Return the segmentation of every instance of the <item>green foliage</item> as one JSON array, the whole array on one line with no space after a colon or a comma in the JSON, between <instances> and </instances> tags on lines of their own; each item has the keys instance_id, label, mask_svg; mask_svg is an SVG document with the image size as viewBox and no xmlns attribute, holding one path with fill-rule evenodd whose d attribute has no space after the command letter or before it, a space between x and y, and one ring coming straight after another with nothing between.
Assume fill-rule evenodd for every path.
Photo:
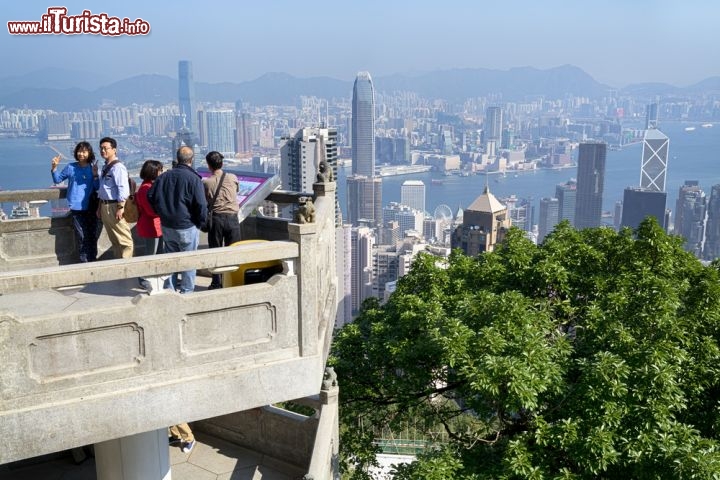
<instances>
[{"instance_id":1,"label":"green foliage","mask_svg":"<svg viewBox=\"0 0 720 480\"><path fill-rule=\"evenodd\" d=\"M420 257L386 305L368 301L356 321L337 333L330 360L341 380L342 454L350 477L362 479L373 458L372 434L356 427L362 425L396 428L410 420L429 431L444 427L450 440L446 447L421 456L415 464L397 468L397 478L720 478L720 263L705 267L683 249L680 239L666 235L653 220L644 221L635 233L626 229L619 233L605 228L576 231L565 221L538 247L513 228L497 251L471 258L454 251L446 266L429 256Z\"/></svg>"}]
</instances>

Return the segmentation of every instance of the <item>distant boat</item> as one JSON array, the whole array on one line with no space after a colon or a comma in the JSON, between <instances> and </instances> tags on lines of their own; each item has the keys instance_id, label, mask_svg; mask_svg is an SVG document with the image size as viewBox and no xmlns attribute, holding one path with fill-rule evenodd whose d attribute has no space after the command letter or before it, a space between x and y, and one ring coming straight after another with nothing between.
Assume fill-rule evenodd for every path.
<instances>
[{"instance_id":1,"label":"distant boat","mask_svg":"<svg viewBox=\"0 0 720 480\"><path fill-rule=\"evenodd\" d=\"M443 180L439 179L432 179L431 182L432 185L442 185L444 183Z\"/></svg>"},{"instance_id":2,"label":"distant boat","mask_svg":"<svg viewBox=\"0 0 720 480\"><path fill-rule=\"evenodd\" d=\"M701 125L703 126L701 127L705 128L709 128L713 127L713 124L711 123L706 123Z\"/></svg>"},{"instance_id":3,"label":"distant boat","mask_svg":"<svg viewBox=\"0 0 720 480\"><path fill-rule=\"evenodd\" d=\"M683 130L690 132L688 131L693 131L697 128L695 127L685 127L685 129Z\"/></svg>"}]
</instances>

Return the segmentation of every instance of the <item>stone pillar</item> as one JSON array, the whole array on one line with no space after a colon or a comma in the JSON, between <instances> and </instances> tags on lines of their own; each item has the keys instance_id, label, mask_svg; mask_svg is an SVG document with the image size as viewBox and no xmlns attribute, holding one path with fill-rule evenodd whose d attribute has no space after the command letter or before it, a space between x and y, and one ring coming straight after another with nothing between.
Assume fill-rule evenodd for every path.
<instances>
[{"instance_id":1,"label":"stone pillar","mask_svg":"<svg viewBox=\"0 0 720 480\"><path fill-rule=\"evenodd\" d=\"M317 347L318 343L317 320L318 308L318 263L316 258L318 253L317 223L300 224L290 223L288 227L289 239L299 244L299 258L296 272L300 288L298 302L298 313L300 332L299 344L301 356L319 354Z\"/></svg>"},{"instance_id":2,"label":"stone pillar","mask_svg":"<svg viewBox=\"0 0 720 480\"><path fill-rule=\"evenodd\" d=\"M171 480L171 474L169 458L168 432L166 428L156 430L98 443L94 446L97 480L136 480L140 479L155 480Z\"/></svg>"}]
</instances>

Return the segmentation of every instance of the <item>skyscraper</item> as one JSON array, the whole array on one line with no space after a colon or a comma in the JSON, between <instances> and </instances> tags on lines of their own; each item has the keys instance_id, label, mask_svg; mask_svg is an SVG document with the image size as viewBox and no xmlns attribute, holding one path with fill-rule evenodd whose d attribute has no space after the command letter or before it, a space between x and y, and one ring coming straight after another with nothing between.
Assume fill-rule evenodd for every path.
<instances>
[{"instance_id":1,"label":"skyscraper","mask_svg":"<svg viewBox=\"0 0 720 480\"><path fill-rule=\"evenodd\" d=\"M185 128L192 132L196 132L195 117L196 113L195 96L195 88L191 61L181 60L178 64L179 94L179 104L180 114L183 119Z\"/></svg>"},{"instance_id":2,"label":"skyscraper","mask_svg":"<svg viewBox=\"0 0 720 480\"><path fill-rule=\"evenodd\" d=\"M406 205L420 212L425 212L425 184L419 180L406 180L401 186L401 204Z\"/></svg>"},{"instance_id":3,"label":"skyscraper","mask_svg":"<svg viewBox=\"0 0 720 480\"><path fill-rule=\"evenodd\" d=\"M249 113L240 111L236 111L236 118L235 116L236 123L235 127L236 139L235 141L236 145L236 151L239 153L250 153L252 149L251 122L251 118Z\"/></svg>"},{"instance_id":4,"label":"skyscraper","mask_svg":"<svg viewBox=\"0 0 720 480\"><path fill-rule=\"evenodd\" d=\"M375 173L375 120L374 116L375 102L373 83L369 72L358 72L353 88L352 107L352 174L373 177Z\"/></svg>"},{"instance_id":5,"label":"skyscraper","mask_svg":"<svg viewBox=\"0 0 720 480\"><path fill-rule=\"evenodd\" d=\"M643 141L640 186L648 190L664 192L666 184L666 176L668 159L669 143L669 138L656 128L646 130Z\"/></svg>"},{"instance_id":6,"label":"skyscraper","mask_svg":"<svg viewBox=\"0 0 720 480\"><path fill-rule=\"evenodd\" d=\"M293 137L289 138L281 148L281 167L282 189L303 192L313 192L313 185L316 181L320 162L325 161L331 166L335 166L337 162L337 151L336 147L337 133L336 129L320 128L302 128Z\"/></svg>"},{"instance_id":7,"label":"skyscraper","mask_svg":"<svg viewBox=\"0 0 720 480\"><path fill-rule=\"evenodd\" d=\"M705 236L705 241L703 251L703 258L707 260L714 260L720 257L720 183L712 186L707 209L707 218Z\"/></svg>"},{"instance_id":8,"label":"skyscraper","mask_svg":"<svg viewBox=\"0 0 720 480\"><path fill-rule=\"evenodd\" d=\"M382 220L382 178L375 176L375 127L374 110L375 106L374 89L371 77L368 72L359 72L356 78L353 89L351 130L352 144L352 175L347 178L347 190L348 214L350 222L355 226L359 225L359 221L374 226L379 225Z\"/></svg>"},{"instance_id":9,"label":"skyscraper","mask_svg":"<svg viewBox=\"0 0 720 480\"><path fill-rule=\"evenodd\" d=\"M559 222L559 200L556 198L541 198L539 208L538 238L537 240L540 244L548 234L552 232L554 228Z\"/></svg>"},{"instance_id":10,"label":"skyscraper","mask_svg":"<svg viewBox=\"0 0 720 480\"><path fill-rule=\"evenodd\" d=\"M655 217L659 225L664 229L666 228L665 222L666 192L656 191L645 189L641 187L629 187L625 189L622 205L622 218L620 224L621 227L629 227L635 230L647 216Z\"/></svg>"},{"instance_id":11,"label":"skyscraper","mask_svg":"<svg viewBox=\"0 0 720 480\"><path fill-rule=\"evenodd\" d=\"M674 228L674 233L682 236L685 240L685 249L699 258L702 252L707 205L705 193L701 188L698 181L694 180L688 180L680 187L679 194L676 204L676 214Z\"/></svg>"},{"instance_id":12,"label":"skyscraper","mask_svg":"<svg viewBox=\"0 0 720 480\"><path fill-rule=\"evenodd\" d=\"M645 130L650 129L657 128L658 120L658 103L651 103L646 106L646 121Z\"/></svg>"},{"instance_id":13,"label":"skyscraper","mask_svg":"<svg viewBox=\"0 0 720 480\"><path fill-rule=\"evenodd\" d=\"M558 211L558 221L568 220L571 226L575 224L575 214L577 191L577 183L573 178L567 182L556 185L555 197L559 200Z\"/></svg>"},{"instance_id":14,"label":"skyscraper","mask_svg":"<svg viewBox=\"0 0 720 480\"><path fill-rule=\"evenodd\" d=\"M624 193L621 226L636 229L645 217L650 216L655 217L661 227L666 228L665 221L666 194L665 190L666 182L667 164L669 148L669 138L653 126L658 122L649 121L650 128L646 130L643 140L643 145L640 174L640 187L627 187ZM653 104L648 107L648 119L652 116L651 106L655 105L655 120L657 116L657 104Z\"/></svg>"},{"instance_id":15,"label":"skyscraper","mask_svg":"<svg viewBox=\"0 0 720 480\"><path fill-rule=\"evenodd\" d=\"M484 128L484 139L486 144L491 141L494 141L497 146L501 145L503 126L503 112L501 107L495 106L487 107Z\"/></svg>"},{"instance_id":16,"label":"skyscraper","mask_svg":"<svg viewBox=\"0 0 720 480\"><path fill-rule=\"evenodd\" d=\"M352 175L347 178L347 209L349 222L355 226L362 224L373 226L381 224L382 220L382 184L381 177L369 177L361 175Z\"/></svg>"},{"instance_id":17,"label":"skyscraper","mask_svg":"<svg viewBox=\"0 0 720 480\"><path fill-rule=\"evenodd\" d=\"M594 142L592 143L581 143L579 147L577 174L577 187L575 215L575 227L579 229L601 226L602 203L606 158L606 143Z\"/></svg>"},{"instance_id":18,"label":"skyscraper","mask_svg":"<svg viewBox=\"0 0 720 480\"><path fill-rule=\"evenodd\" d=\"M373 275L373 248L375 241L372 229L365 227L356 227L351 230L351 307L353 314L358 312L363 301L372 295Z\"/></svg>"},{"instance_id":19,"label":"skyscraper","mask_svg":"<svg viewBox=\"0 0 720 480\"><path fill-rule=\"evenodd\" d=\"M207 125L207 144L208 150L212 150L224 153L235 153L234 130L234 116L232 110L209 110L205 112Z\"/></svg>"}]
</instances>

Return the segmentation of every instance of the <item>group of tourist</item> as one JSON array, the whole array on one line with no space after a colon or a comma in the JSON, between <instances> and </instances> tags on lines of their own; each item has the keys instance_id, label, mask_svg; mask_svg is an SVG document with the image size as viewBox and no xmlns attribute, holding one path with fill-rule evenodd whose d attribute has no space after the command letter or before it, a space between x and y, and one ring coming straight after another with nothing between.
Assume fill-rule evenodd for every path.
<instances>
[{"instance_id":1,"label":"group of tourist","mask_svg":"<svg viewBox=\"0 0 720 480\"><path fill-rule=\"evenodd\" d=\"M223 155L215 151L209 152L205 158L211 175L203 180L193 167L194 153L192 148L184 146L179 149L172 169L164 173L162 163L156 160L146 160L140 171L141 184L136 193L131 191L131 183L126 166L117 158L117 141L107 136L99 141L100 154L105 163L99 168L91 144L84 141L77 144L74 150L74 161L58 172L61 155L53 157L51 164L52 179L56 184L67 180L67 199L79 250L80 262L95 262L98 257L98 239L104 226L115 258L197 250L199 243L199 234L210 216L213 220L208 225L208 246L212 248L230 245L240 240L239 207L237 196L239 186L237 176L223 170ZM170 275L163 287L185 294L195 290L196 270L189 270ZM133 240L131 225L123 215L126 202L132 197L138 209L136 232L137 241ZM221 288L221 278L214 274L209 289ZM140 285L147 290L152 289L148 281L140 278Z\"/></svg>"},{"instance_id":2,"label":"group of tourist","mask_svg":"<svg viewBox=\"0 0 720 480\"><path fill-rule=\"evenodd\" d=\"M98 142L104 165L99 169L90 143L84 141L77 144L74 150L75 161L58 172L59 155L52 159L51 170L53 180L56 184L67 180L67 198L78 245L80 262L97 261L98 253L97 242L104 226L115 258L129 258L135 255L148 255L197 250L200 229L207 226L209 248L231 245L240 240L239 207L237 196L239 185L236 175L223 171L223 155L215 151L208 153L205 160L212 175L203 181L193 167L194 151L185 145L179 149L172 169L163 174L163 164L156 160L146 160L140 170L141 184L136 193L131 191L127 168L117 158L117 141L106 136ZM163 287L184 294L194 291L196 275L195 269L171 274ZM170 427L169 444L178 444L183 452L190 453L195 445L195 438L187 422ZM138 211L136 227L138 242L134 243L130 225L123 214L126 202L133 194ZM209 289L222 288L219 275L213 275ZM154 287L145 279L140 279L140 285L150 293ZM210 215L213 222L206 223Z\"/></svg>"}]
</instances>

